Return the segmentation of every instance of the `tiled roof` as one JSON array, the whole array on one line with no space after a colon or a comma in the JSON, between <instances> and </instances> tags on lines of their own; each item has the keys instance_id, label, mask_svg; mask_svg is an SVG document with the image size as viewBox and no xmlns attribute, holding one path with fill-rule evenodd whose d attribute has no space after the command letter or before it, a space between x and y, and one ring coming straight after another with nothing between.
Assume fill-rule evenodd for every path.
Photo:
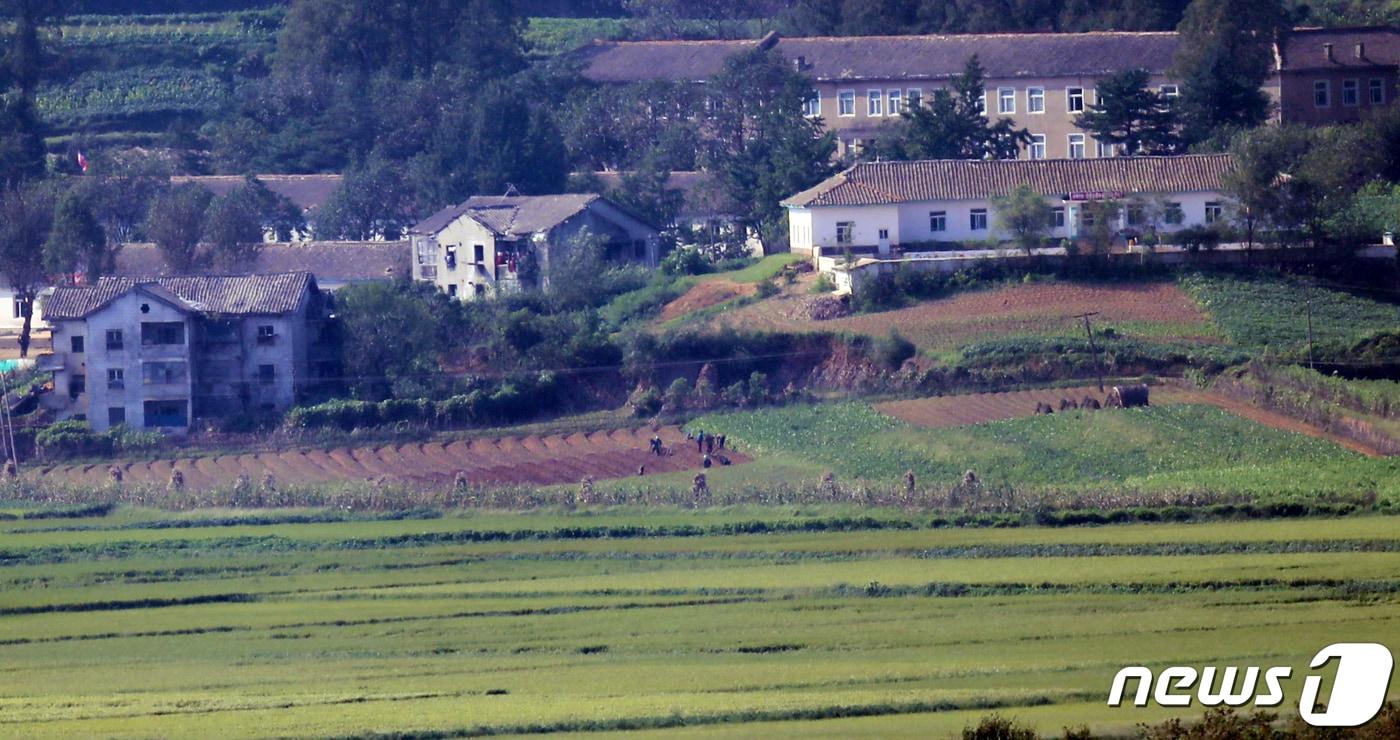
<instances>
[{"instance_id":1,"label":"tiled roof","mask_svg":"<svg viewBox=\"0 0 1400 740\"><path fill-rule=\"evenodd\" d=\"M256 179L263 183L268 189L285 197L305 212L313 211L322 205L339 186L343 176L339 174L314 174L310 175L255 175ZM173 176L170 181L174 184L193 183L202 185L216 196L224 196L244 183L246 178L242 176Z\"/></svg>"},{"instance_id":2,"label":"tiled roof","mask_svg":"<svg viewBox=\"0 0 1400 740\"><path fill-rule=\"evenodd\" d=\"M1083 33L1032 33L782 38L775 47L785 60L803 60L802 71L817 81L904 80L949 79L961 74L968 59L976 53L989 79L1097 76L1131 68L1143 68L1156 74L1167 72L1179 43L1175 32L1091 32ZM721 41L598 41L575 52L584 78L601 83L622 83L648 80L701 81L720 72L727 57L758 45L757 40Z\"/></svg>"},{"instance_id":3,"label":"tiled roof","mask_svg":"<svg viewBox=\"0 0 1400 740\"><path fill-rule=\"evenodd\" d=\"M231 276L179 276L146 278L104 277L94 286L58 287L42 304L44 318L49 321L84 318L134 289L141 288L192 312L232 315L278 315L297 311L306 293L316 289L315 277L306 272Z\"/></svg>"},{"instance_id":4,"label":"tiled roof","mask_svg":"<svg viewBox=\"0 0 1400 740\"><path fill-rule=\"evenodd\" d=\"M406 242L336 242L313 241L263 245L249 272L260 274L296 272L311 272L321 284L365 282L407 276L410 271L410 249ZM152 244L127 244L117 253L114 277L145 277L170 275L171 271L159 251Z\"/></svg>"},{"instance_id":5,"label":"tiled roof","mask_svg":"<svg viewBox=\"0 0 1400 740\"><path fill-rule=\"evenodd\" d=\"M1347 28L1298 28L1285 35L1279 49L1279 58L1283 71L1365 69L1380 66L1393 67L1400 63L1400 31L1393 27L1378 26ZM1326 44L1331 44L1331 57L1327 53Z\"/></svg>"},{"instance_id":6,"label":"tiled roof","mask_svg":"<svg viewBox=\"0 0 1400 740\"><path fill-rule=\"evenodd\" d=\"M460 204L443 209L416 225L411 231L420 234L436 234L464 215L468 215L500 236L516 238L548 230L588 208L591 203L601 197L595 194L561 194L537 196L475 196Z\"/></svg>"},{"instance_id":7,"label":"tiled roof","mask_svg":"<svg viewBox=\"0 0 1400 740\"><path fill-rule=\"evenodd\" d=\"M784 205L803 207L880 205L923 201L983 199L1005 195L1022 183L1045 195L1101 191L1121 191L1126 193L1183 192L1220 190L1222 175L1232 166L1229 154L1171 156L1167 157L1127 157L1088 159L1034 160L935 160L904 162L880 162L860 164L784 201Z\"/></svg>"}]
</instances>

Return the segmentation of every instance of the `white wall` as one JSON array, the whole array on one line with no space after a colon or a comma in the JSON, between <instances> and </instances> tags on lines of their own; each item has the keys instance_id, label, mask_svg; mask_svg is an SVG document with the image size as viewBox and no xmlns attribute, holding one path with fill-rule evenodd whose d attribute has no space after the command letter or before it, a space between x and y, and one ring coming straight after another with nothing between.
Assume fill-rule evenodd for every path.
<instances>
[{"instance_id":1,"label":"white wall","mask_svg":"<svg viewBox=\"0 0 1400 740\"><path fill-rule=\"evenodd\" d=\"M889 229L891 244L908 245L929 241L967 242L994 239L1005 241L1012 237L997 228L997 211L987 199L977 200L929 201L903 203L896 206L826 206L788 209L794 249L806 252L810 247L799 243L797 235L810 230L815 245L836 247L836 224L846 220L855 223L853 244L863 246L877 245L879 228ZM1181 203L1185 221L1178 226L1158 222L1158 231L1169 232L1204 223L1206 201L1226 201L1218 192L1191 192L1160 195L1166 200ZM1050 206L1066 208L1066 226L1048 231L1047 236L1058 238L1070 236L1075 214L1084 207L1084 203L1066 203L1057 197L1045 199ZM946 230L938 233L930 230L930 213L940 210L946 214ZM971 215L974 209L985 209L987 213L987 230L972 230ZM1126 219L1126 198L1122 203L1125 208L1121 219Z\"/></svg>"}]
</instances>

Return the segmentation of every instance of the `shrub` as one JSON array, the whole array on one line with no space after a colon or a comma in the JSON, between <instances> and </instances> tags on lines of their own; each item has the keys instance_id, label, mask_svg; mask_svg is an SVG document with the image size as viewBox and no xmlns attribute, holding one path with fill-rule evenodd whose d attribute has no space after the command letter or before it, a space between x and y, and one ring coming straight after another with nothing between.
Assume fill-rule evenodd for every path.
<instances>
[{"instance_id":1,"label":"shrub","mask_svg":"<svg viewBox=\"0 0 1400 740\"><path fill-rule=\"evenodd\" d=\"M779 287L771 279L758 282L756 293L760 299L766 299L778 295L781 291Z\"/></svg>"},{"instance_id":2,"label":"shrub","mask_svg":"<svg viewBox=\"0 0 1400 740\"><path fill-rule=\"evenodd\" d=\"M916 355L916 348L914 344L905 338L892 328L887 337L877 340L873 344L874 359L890 369L897 369L907 360Z\"/></svg>"},{"instance_id":3,"label":"shrub","mask_svg":"<svg viewBox=\"0 0 1400 740\"><path fill-rule=\"evenodd\" d=\"M663 273L674 276L683 275L696 275L705 273L710 269L710 265L703 255L696 249L682 247L674 250L661 260L660 266Z\"/></svg>"},{"instance_id":4,"label":"shrub","mask_svg":"<svg viewBox=\"0 0 1400 740\"><path fill-rule=\"evenodd\" d=\"M55 423L41 430L36 436L36 447L44 458L111 455L115 446L112 437L94 432L85 421L69 420Z\"/></svg>"},{"instance_id":5,"label":"shrub","mask_svg":"<svg viewBox=\"0 0 1400 740\"><path fill-rule=\"evenodd\" d=\"M814 293L828 293L836 290L836 286L834 282L827 273L821 273L813 284L811 291Z\"/></svg>"}]
</instances>

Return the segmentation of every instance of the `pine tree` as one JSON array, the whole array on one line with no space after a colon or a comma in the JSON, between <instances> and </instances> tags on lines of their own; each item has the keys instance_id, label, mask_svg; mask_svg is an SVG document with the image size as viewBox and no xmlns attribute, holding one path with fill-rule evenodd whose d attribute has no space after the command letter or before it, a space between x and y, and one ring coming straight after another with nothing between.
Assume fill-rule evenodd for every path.
<instances>
[{"instance_id":1,"label":"pine tree","mask_svg":"<svg viewBox=\"0 0 1400 740\"><path fill-rule=\"evenodd\" d=\"M1181 149L1176 120L1169 99L1160 93L1149 89L1150 74L1144 69L1122 71L1100 81L1097 88L1096 102L1076 120L1075 125L1106 145L1120 147L1123 153L1129 156L1140 154L1160 155L1177 153Z\"/></svg>"},{"instance_id":2,"label":"pine tree","mask_svg":"<svg viewBox=\"0 0 1400 740\"><path fill-rule=\"evenodd\" d=\"M1186 10L1178 29L1180 43L1174 63L1173 74L1183 85L1177 109L1184 125L1184 136L1189 141L1202 141L1222 127L1251 128L1264 122L1270 113L1270 102L1261 87L1271 71L1273 44L1289 22L1280 0L1193 0Z\"/></svg>"},{"instance_id":3,"label":"pine tree","mask_svg":"<svg viewBox=\"0 0 1400 740\"><path fill-rule=\"evenodd\" d=\"M1017 129L1012 119L1002 118L993 121L984 113L985 99L984 70L975 54L967 62L963 73L948 88L935 90L932 96L923 107L905 110L891 137L880 146L881 152L897 159L1012 159L1017 157L1021 147L1030 143L1031 137L1027 129Z\"/></svg>"}]
</instances>

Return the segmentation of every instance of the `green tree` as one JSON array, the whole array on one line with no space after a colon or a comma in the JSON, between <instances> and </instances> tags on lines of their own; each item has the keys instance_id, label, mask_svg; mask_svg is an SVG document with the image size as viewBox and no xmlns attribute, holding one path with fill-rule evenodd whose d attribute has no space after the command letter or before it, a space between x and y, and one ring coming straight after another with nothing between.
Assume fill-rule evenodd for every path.
<instances>
[{"instance_id":1,"label":"green tree","mask_svg":"<svg viewBox=\"0 0 1400 740\"><path fill-rule=\"evenodd\" d=\"M261 215L258 209L257 196L249 186L243 185L223 196L214 198L205 211L201 234L204 242L208 245L210 261L222 268L241 271L252 266L263 246L264 233Z\"/></svg>"},{"instance_id":2,"label":"green tree","mask_svg":"<svg viewBox=\"0 0 1400 740\"><path fill-rule=\"evenodd\" d=\"M22 324L18 342L21 357L27 357L30 345L33 313L38 294L48 283L48 272L45 267L44 250L53 223L54 195L48 184L39 183L22 186L9 187L0 192L0 276L10 287L22 307Z\"/></svg>"},{"instance_id":3,"label":"green tree","mask_svg":"<svg viewBox=\"0 0 1400 740\"><path fill-rule=\"evenodd\" d=\"M811 91L811 81L795 71L778 53L770 49L744 52L727 58L723 70L704 86L714 112L710 120L704 162L741 211L736 222L741 232L757 233L765 252L777 251L786 239L786 218L780 200L815 184L832 173L831 158L835 149L834 137L823 131L821 122L803 116L803 104Z\"/></svg>"},{"instance_id":4,"label":"green tree","mask_svg":"<svg viewBox=\"0 0 1400 740\"><path fill-rule=\"evenodd\" d=\"M452 331L461 321L461 308L444 294L426 283L365 283L348 287L337 293L337 309L343 342L342 350L345 373L354 394L361 399L380 400L393 396L418 397L442 391L440 355L453 344Z\"/></svg>"},{"instance_id":5,"label":"green tree","mask_svg":"<svg viewBox=\"0 0 1400 740\"><path fill-rule=\"evenodd\" d=\"M1005 196L993 198L991 202L996 214L996 221L998 229L1012 235L1014 241L1030 255L1032 249L1039 246L1045 233L1052 224L1053 208L1045 201L1045 197L1028 184L1022 184L1017 186Z\"/></svg>"},{"instance_id":6,"label":"green tree","mask_svg":"<svg viewBox=\"0 0 1400 740\"><path fill-rule=\"evenodd\" d=\"M1261 88L1270 71L1273 59L1272 46L1278 34L1288 26L1288 18L1280 0L1193 0L1187 8L1178 27L1180 42L1173 66L1173 76L1182 82L1182 91L1176 106L1184 127L1183 134L1188 142L1202 141L1222 127L1251 128L1263 123L1268 117L1271 102Z\"/></svg>"},{"instance_id":7,"label":"green tree","mask_svg":"<svg viewBox=\"0 0 1400 740\"><path fill-rule=\"evenodd\" d=\"M199 247L204 227L205 214L213 197L207 189L191 182L172 188L154 199L148 212L144 228L148 237L153 241L171 270L177 273L186 272L197 266L202 261Z\"/></svg>"},{"instance_id":8,"label":"green tree","mask_svg":"<svg viewBox=\"0 0 1400 740\"><path fill-rule=\"evenodd\" d=\"M1075 125L1106 145L1118 146L1127 157L1139 154L1162 155L1178 153L1181 147L1170 99L1156 91L1149 89L1150 75L1146 70L1136 69L1116 73L1102 80L1098 84L1095 103L1075 120Z\"/></svg>"},{"instance_id":9,"label":"green tree","mask_svg":"<svg viewBox=\"0 0 1400 740\"><path fill-rule=\"evenodd\" d=\"M68 190L58 200L54 210L52 226L44 248L45 267L53 274L62 275L81 271L90 283L114 269L117 246L110 242L86 198L78 190Z\"/></svg>"},{"instance_id":10,"label":"green tree","mask_svg":"<svg viewBox=\"0 0 1400 740\"><path fill-rule=\"evenodd\" d=\"M684 195L680 190L668 187L672 172L661 164L659 157L653 154L644 158L637 169L620 175L620 187L611 194L616 202L630 209L653 225L663 228L673 223L682 206Z\"/></svg>"},{"instance_id":11,"label":"green tree","mask_svg":"<svg viewBox=\"0 0 1400 740\"><path fill-rule=\"evenodd\" d=\"M975 54L967 63L963 73L946 88L936 89L922 107L907 109L901 112L901 119L880 149L896 159L1015 159L1021 147L1030 143L1032 137L1026 129L1017 129L1011 118L992 119L984 113L985 89L983 68Z\"/></svg>"},{"instance_id":12,"label":"green tree","mask_svg":"<svg viewBox=\"0 0 1400 740\"><path fill-rule=\"evenodd\" d=\"M287 197L273 191L255 177L249 176L237 191L258 222L260 229L273 237L276 241L287 242L304 234L308 230L305 217L300 208Z\"/></svg>"},{"instance_id":13,"label":"green tree","mask_svg":"<svg viewBox=\"0 0 1400 740\"><path fill-rule=\"evenodd\" d=\"M549 111L543 107L530 105L529 100L537 97L527 92L536 81L522 79L509 83L490 84L470 100L449 113L425 149L411 164L411 177L419 202L429 208L459 202L474 194L503 194L512 186L520 193L534 195L562 192L568 178L568 154L562 143L562 137Z\"/></svg>"},{"instance_id":14,"label":"green tree","mask_svg":"<svg viewBox=\"0 0 1400 740\"><path fill-rule=\"evenodd\" d=\"M0 0L0 187L9 187L25 180L42 176L45 169L45 155L42 126L34 104L35 96L44 74L50 65L50 54L46 48L46 28L61 17L61 4L46 0Z\"/></svg>"},{"instance_id":15,"label":"green tree","mask_svg":"<svg viewBox=\"0 0 1400 740\"><path fill-rule=\"evenodd\" d=\"M317 239L366 241L376 238L397 239L413 222L414 209L412 192L399 167L377 156L364 166L347 172L339 186L316 213L315 234Z\"/></svg>"}]
</instances>

